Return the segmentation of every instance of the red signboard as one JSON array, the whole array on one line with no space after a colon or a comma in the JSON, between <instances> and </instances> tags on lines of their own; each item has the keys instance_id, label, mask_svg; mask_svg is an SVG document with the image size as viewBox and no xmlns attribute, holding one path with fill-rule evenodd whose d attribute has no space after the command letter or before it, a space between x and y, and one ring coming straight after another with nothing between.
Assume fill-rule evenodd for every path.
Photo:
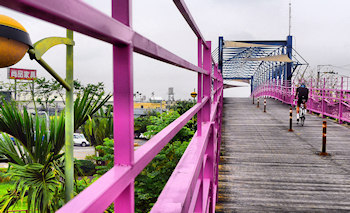
<instances>
[{"instance_id":1,"label":"red signboard","mask_svg":"<svg viewBox=\"0 0 350 213\"><path fill-rule=\"evenodd\" d=\"M13 79L30 80L35 80L36 78L36 70L24 69L13 68L9 68L8 71L8 79Z\"/></svg>"}]
</instances>

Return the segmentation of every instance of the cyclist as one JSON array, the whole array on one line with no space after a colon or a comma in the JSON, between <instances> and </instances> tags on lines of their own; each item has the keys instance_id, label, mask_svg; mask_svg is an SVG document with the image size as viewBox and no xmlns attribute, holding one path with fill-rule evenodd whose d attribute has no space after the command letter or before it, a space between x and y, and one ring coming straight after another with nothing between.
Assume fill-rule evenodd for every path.
<instances>
[{"instance_id":1,"label":"cyclist","mask_svg":"<svg viewBox=\"0 0 350 213\"><path fill-rule=\"evenodd\" d=\"M295 99L298 99L297 104L297 122L299 122L299 108L301 104L303 99L305 99L305 110L306 108L306 103L308 100L308 98L309 90L304 83L301 83L300 87L297 88L295 96Z\"/></svg>"}]
</instances>

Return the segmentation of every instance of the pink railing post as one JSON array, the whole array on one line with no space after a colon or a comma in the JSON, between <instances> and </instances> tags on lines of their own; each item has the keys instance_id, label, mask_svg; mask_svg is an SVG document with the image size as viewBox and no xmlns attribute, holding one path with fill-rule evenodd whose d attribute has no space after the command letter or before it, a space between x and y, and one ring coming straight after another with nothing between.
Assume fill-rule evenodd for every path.
<instances>
[{"instance_id":1,"label":"pink railing post","mask_svg":"<svg viewBox=\"0 0 350 213\"><path fill-rule=\"evenodd\" d=\"M115 144L114 155L114 164L119 165L132 166L134 163L134 145L133 141L134 137L134 126L133 103L133 71L132 67L133 59L132 57L133 51L132 45L122 45L124 46L113 45L113 77L114 91L113 95L114 99L114 140ZM134 212L134 180L132 179L121 194L115 201L115 212ZM112 17L126 25L131 27L131 0L112 0Z\"/></svg>"},{"instance_id":2,"label":"pink railing post","mask_svg":"<svg viewBox=\"0 0 350 213\"><path fill-rule=\"evenodd\" d=\"M203 90L202 88L203 82L202 84L203 79L203 75L202 73L198 73L197 87L198 93L197 99L197 103L201 103L202 101ZM203 62L202 51L203 53L202 42L203 42L201 38L198 38L198 66L202 68L203 68ZM200 136L201 136L202 132L202 110L198 110L200 111L197 114L197 135Z\"/></svg>"},{"instance_id":3,"label":"pink railing post","mask_svg":"<svg viewBox=\"0 0 350 213\"><path fill-rule=\"evenodd\" d=\"M199 190L195 206L195 212L203 212L203 174L204 170L202 165L202 167L200 171L198 179L200 186L199 185ZM197 102L200 103L202 102L203 90L203 74L199 73L198 74L197 86L198 94L198 98ZM203 42L201 38L198 38L198 66L202 68L203 68L203 54L202 56L203 49L202 42ZM202 109L200 109L197 114L197 136L201 136L202 134Z\"/></svg>"},{"instance_id":4,"label":"pink railing post","mask_svg":"<svg viewBox=\"0 0 350 213\"><path fill-rule=\"evenodd\" d=\"M214 163L214 178L214 192L215 194L218 184L218 170L220 151L220 145L218 142L218 136L220 125L220 112L217 108L215 118L215 136L214 140L215 146L213 159ZM214 77L215 75L214 84L214 92L215 90L214 99L214 105L218 104L217 105L219 106L219 102L218 98L219 96L219 92L218 90L220 87L218 79L219 79L218 66L216 63L214 66ZM215 209L215 206L217 198L217 193L215 197L213 197L213 209Z\"/></svg>"},{"instance_id":5,"label":"pink railing post","mask_svg":"<svg viewBox=\"0 0 350 213\"><path fill-rule=\"evenodd\" d=\"M343 105L343 77L341 77L341 86L340 90L339 105L339 111L338 113L339 117L339 121L340 125L342 123L342 119Z\"/></svg>"},{"instance_id":6,"label":"pink railing post","mask_svg":"<svg viewBox=\"0 0 350 213\"><path fill-rule=\"evenodd\" d=\"M203 68L209 72L207 75L204 75L203 80L203 93L204 97L208 97L210 99L209 100L205 105L203 108L202 121L204 122L208 122L210 119L211 99L211 76L212 68L211 57L211 42L209 41L207 41L207 45L209 45L210 47L208 48L204 48L203 53Z\"/></svg>"},{"instance_id":7,"label":"pink railing post","mask_svg":"<svg viewBox=\"0 0 350 213\"><path fill-rule=\"evenodd\" d=\"M203 184L204 198L203 209L209 208L209 212L214 211L210 207L213 201L213 179L214 175L213 171L214 161L214 147L213 126L211 126L212 132L210 135L205 153L204 168L204 175ZM207 41L208 48L204 48L203 61L203 68L208 71L208 75L204 75L203 84L203 92L204 96L210 98L206 104L203 108L203 122L210 122L211 103L211 87L212 82L211 75L212 71L211 52L211 42ZM207 206L208 202L210 206Z\"/></svg>"},{"instance_id":8,"label":"pink railing post","mask_svg":"<svg viewBox=\"0 0 350 213\"><path fill-rule=\"evenodd\" d=\"M314 91L313 86L313 80L311 77L310 82L310 100L308 108L309 108L309 113L313 112L311 111L313 108L313 89Z\"/></svg>"},{"instance_id":9,"label":"pink railing post","mask_svg":"<svg viewBox=\"0 0 350 213\"><path fill-rule=\"evenodd\" d=\"M218 68L217 64L214 64L214 76L215 78L213 84L213 88L215 93L214 94L214 103L218 102L217 101L218 93L217 88L218 90L218 79L217 81L218 77Z\"/></svg>"}]
</instances>

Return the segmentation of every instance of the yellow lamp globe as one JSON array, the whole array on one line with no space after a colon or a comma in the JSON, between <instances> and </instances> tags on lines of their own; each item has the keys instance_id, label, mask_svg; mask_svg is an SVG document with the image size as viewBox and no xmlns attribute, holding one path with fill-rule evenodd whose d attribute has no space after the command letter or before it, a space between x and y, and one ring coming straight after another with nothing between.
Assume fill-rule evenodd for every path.
<instances>
[{"instance_id":1,"label":"yellow lamp globe","mask_svg":"<svg viewBox=\"0 0 350 213\"><path fill-rule=\"evenodd\" d=\"M23 26L15 20L9 17L4 15L0 15L0 68L7 67L15 64L22 59L27 51L32 45L29 35Z\"/></svg>"},{"instance_id":2,"label":"yellow lamp globe","mask_svg":"<svg viewBox=\"0 0 350 213\"><path fill-rule=\"evenodd\" d=\"M191 95L191 97L195 98L197 95L197 93L196 92L192 92Z\"/></svg>"}]
</instances>

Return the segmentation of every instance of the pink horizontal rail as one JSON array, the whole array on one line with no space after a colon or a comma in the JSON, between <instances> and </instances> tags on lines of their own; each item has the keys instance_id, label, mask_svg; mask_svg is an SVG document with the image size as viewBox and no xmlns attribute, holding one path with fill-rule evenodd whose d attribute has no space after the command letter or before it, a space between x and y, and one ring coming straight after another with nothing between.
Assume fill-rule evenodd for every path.
<instances>
[{"instance_id":1,"label":"pink horizontal rail","mask_svg":"<svg viewBox=\"0 0 350 213\"><path fill-rule=\"evenodd\" d=\"M112 44L133 44L134 51L141 54L163 62L193 71L208 74L208 72L197 66L163 48L150 40L134 31L129 27L92 7L82 1L60 0L61 1L51 0L0 0L0 5L5 6L24 13L50 22L58 25L81 33Z\"/></svg>"},{"instance_id":2,"label":"pink horizontal rail","mask_svg":"<svg viewBox=\"0 0 350 213\"><path fill-rule=\"evenodd\" d=\"M178 9L181 13L183 17L184 17L186 21L197 37L199 39L201 39L203 45L207 48L209 48L209 47L205 41L204 37L203 36L193 18L187 7L187 6L183 0L173 0L173 1Z\"/></svg>"},{"instance_id":3,"label":"pink horizontal rail","mask_svg":"<svg viewBox=\"0 0 350 213\"><path fill-rule=\"evenodd\" d=\"M163 190L156 203L152 209L151 213L174 212L174 209L170 208L172 206L177 206L181 210L176 212L188 212L190 205L191 197L195 187L199 173L203 165L203 160L205 152L209 138L212 128L211 129L212 123L207 123L202 126L202 137L194 136L180 161L179 162L174 171Z\"/></svg>"},{"instance_id":4,"label":"pink horizontal rail","mask_svg":"<svg viewBox=\"0 0 350 213\"><path fill-rule=\"evenodd\" d=\"M133 39L134 51L143 55L162 61L166 63L170 64L197 72L199 73L208 74L208 71L205 70L185 60L158 45L137 33L135 33Z\"/></svg>"},{"instance_id":5,"label":"pink horizontal rail","mask_svg":"<svg viewBox=\"0 0 350 213\"><path fill-rule=\"evenodd\" d=\"M131 28L95 9L82 1L62 0L57 1L55 0L1 0L0 5L7 7L32 16L81 33L112 44L131 44L134 32Z\"/></svg>"},{"instance_id":6,"label":"pink horizontal rail","mask_svg":"<svg viewBox=\"0 0 350 213\"><path fill-rule=\"evenodd\" d=\"M309 94L309 99L307 103L307 109L311 112L319 113L323 116L327 116L338 120L339 123L346 122L350 122L350 90L344 89L343 86L343 78L341 78L341 83L339 87L331 88L326 88L326 79L323 80L322 85L318 82L319 87L314 87L315 83L311 82L313 81L308 82ZM293 83L290 87L285 85L291 85L286 82L281 83L276 81L269 81L265 83L258 86L254 91L252 95L255 97L265 96L275 98L287 104L296 105L296 101L294 101L294 98L296 90L296 87ZM324 86L321 89L320 86Z\"/></svg>"},{"instance_id":7,"label":"pink horizontal rail","mask_svg":"<svg viewBox=\"0 0 350 213\"><path fill-rule=\"evenodd\" d=\"M198 137L197 132L194 136L180 161L171 176L158 199L151 212L157 213L164 212L192 212L195 206L198 196L203 196L204 200L202 202L206 205L209 200L209 190L212 180L208 179L198 180L200 172L209 161L210 156L212 163L219 156L218 147L212 150L214 155L207 154L208 143L212 137L212 142L216 141L218 130L215 125L215 119L221 117L217 113L222 95L221 92L214 101L211 112L210 121L203 124L202 135ZM214 190L211 190L215 198L217 185L213 185ZM209 209L207 205L202 207L204 213ZM200 193L198 185L202 185L203 193ZM217 160L212 166L217 168L218 162ZM222 86L217 90L222 92ZM212 210L214 210L215 205L214 203ZM175 207L177 210L173 211Z\"/></svg>"},{"instance_id":8,"label":"pink horizontal rail","mask_svg":"<svg viewBox=\"0 0 350 213\"><path fill-rule=\"evenodd\" d=\"M134 178L138 175L159 152L181 129L204 105L208 100L208 98L204 98L202 102L197 104L153 137L145 144L135 151L135 164L132 166L115 166L90 186L61 208L58 212L89 212L98 211L102 209L106 209L120 194L130 182Z\"/></svg>"}]
</instances>

